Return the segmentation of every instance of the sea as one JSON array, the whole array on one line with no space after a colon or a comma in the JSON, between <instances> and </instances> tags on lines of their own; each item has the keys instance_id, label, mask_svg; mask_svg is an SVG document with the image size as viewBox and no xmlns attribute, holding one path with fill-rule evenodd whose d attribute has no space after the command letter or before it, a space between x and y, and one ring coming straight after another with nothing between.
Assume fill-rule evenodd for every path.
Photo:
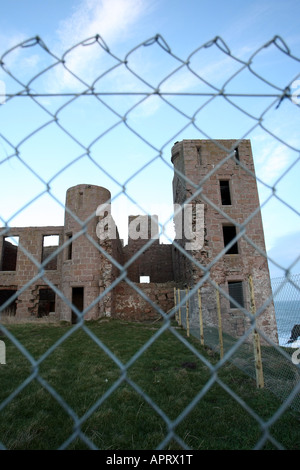
<instances>
[{"instance_id":1,"label":"sea","mask_svg":"<svg viewBox=\"0 0 300 470\"><path fill-rule=\"evenodd\" d=\"M292 343L287 344L288 341L291 335L291 330L295 324L300 324L300 300L283 301L281 300L277 302L275 298L274 302L278 333L279 340L279 344L284 347L299 348L300 346L300 337Z\"/></svg>"}]
</instances>

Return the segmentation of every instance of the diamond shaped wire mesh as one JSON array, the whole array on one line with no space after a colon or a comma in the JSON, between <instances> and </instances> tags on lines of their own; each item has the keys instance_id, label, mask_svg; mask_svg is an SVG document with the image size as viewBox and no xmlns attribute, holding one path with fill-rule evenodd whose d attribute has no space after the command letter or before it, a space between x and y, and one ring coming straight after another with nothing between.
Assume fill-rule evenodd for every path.
<instances>
[{"instance_id":1,"label":"diamond shaped wire mesh","mask_svg":"<svg viewBox=\"0 0 300 470\"><path fill-rule=\"evenodd\" d=\"M277 36L262 46L246 60L234 56L221 37L217 37L193 51L185 58L177 57L162 36L158 35L136 46L122 59L114 54L101 36L97 35L75 45L58 58L39 37L31 38L7 50L1 57L2 87L0 111L3 117L0 134L1 149L0 169L11 189L18 187L20 197L9 197L3 184L1 220L1 237L13 237L14 219L25 221L29 213L42 215L44 207L66 213L79 228L76 234L59 245L42 263L20 241L18 248L34 265L32 278L19 287L0 306L1 330L31 365L31 374L8 396L0 404L0 413L30 384L36 381L54 398L73 421L73 431L60 448L67 448L77 437L92 449L97 448L92 439L83 432L82 426L121 385L126 383L144 400L163 421L166 429L164 438L156 448L164 450L173 439L183 450L189 447L175 430L216 383L256 421L261 430L261 437L254 448L262 448L268 440L277 448L284 447L272 435L270 428L291 404L299 404L299 367L291 363L291 356L260 329L259 333L277 357L264 358L265 375L270 377L270 390L277 385L283 402L269 421L265 421L219 377L219 371L229 361L246 371L253 359L249 349L248 339L256 328L255 320L264 314L265 308L284 291L284 285L292 286L295 300L299 299L299 276L293 276L290 271L299 260L297 252L290 266L283 267L256 244L245 231L258 212L276 200L299 222L296 204L279 196L278 189L285 177L296 170L299 163L299 146L292 132L299 106L292 92L293 85L299 76L299 58L294 56L283 39ZM111 252L87 232L95 213L82 220L64 204L64 190L80 182L71 178L77 168L77 178L95 175L113 190L107 203L115 205L123 198L138 208L140 213L148 215L147 197L139 197L147 183L147 172L152 169L157 174L157 182L151 181L152 189L159 194L159 185L174 173L193 189L186 203L194 203L198 198L239 229L231 244L243 239L261 255L282 269L285 276L273 285L273 295L258 307L254 315L245 308L241 310L251 325L240 338L224 338L224 353L214 366L172 323L180 311L182 325L200 338L198 291L207 283L222 296L235 302L210 276L210 272L226 252L225 247L205 266L170 236L167 228L174 214L170 213L159 226L160 233L194 266L202 272L202 277L188 292L182 291L171 310L166 311L147 295L144 289L128 277L128 270L157 239L149 239L126 263L121 264ZM265 190L266 197L243 223L233 220L223 208L215 204L202 190L208 176L196 184L172 165L169 153L170 146L183 135L193 138L211 140L227 155L212 169L209 176L213 175L235 157L233 149L225 149L215 137L211 123L214 118L220 131L229 109L233 114L232 123L239 121L236 145L256 132L267 137L291 152L293 157L271 184L267 178L259 177L240 161L236 163ZM128 370L167 330L210 370L210 379L175 419L171 419L141 386L128 375ZM119 370L119 378L80 417L41 374L41 365L75 333L82 330L112 361ZM127 362L123 362L91 329L86 318L95 306L104 301L121 282L125 283L153 309L161 320L161 326ZM22 294L40 282L49 287L61 302L77 315L77 322L37 360L11 332L5 321L5 312ZM57 287L46 268L47 263L65 252L79 238L84 237L118 273L113 281L82 311ZM282 63L291 62L296 71L287 83L279 83L275 77L262 74L259 64L265 51L280 55ZM273 363L280 360L292 365L294 381L288 391L277 384L285 378L274 377ZM291 110L291 134L289 139L284 138L273 116L288 104ZM217 351L220 345L216 332L204 324L205 343ZM213 61L222 58L223 74L217 65L214 73ZM28 66L33 55L38 57L38 68ZM204 68L206 57L211 57L211 71ZM187 300L189 304L190 325L187 325ZM249 88L245 89L245 74L249 81ZM104 156L103 149L114 149ZM119 154L118 162L112 157Z\"/></svg>"}]
</instances>

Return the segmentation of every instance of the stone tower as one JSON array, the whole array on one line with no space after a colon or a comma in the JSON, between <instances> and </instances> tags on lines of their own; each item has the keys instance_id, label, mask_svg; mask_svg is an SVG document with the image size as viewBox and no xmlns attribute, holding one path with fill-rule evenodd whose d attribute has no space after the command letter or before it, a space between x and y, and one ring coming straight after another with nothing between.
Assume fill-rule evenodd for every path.
<instances>
[{"instance_id":1,"label":"stone tower","mask_svg":"<svg viewBox=\"0 0 300 470\"><path fill-rule=\"evenodd\" d=\"M111 195L107 189L99 186L81 184L68 189L66 196L64 232L64 241L66 245L63 256L61 286L64 296L77 307L79 311L89 308L85 315L85 319L95 319L104 314L110 314L110 296L108 293L101 302L94 302L102 291L110 284L112 267L110 262L99 250L100 242L97 236L97 225L100 219L96 214L99 205L109 203ZM61 319L76 322L76 314L66 302L62 302ZM110 253L110 241L108 240L100 243L105 245L105 250Z\"/></svg>"},{"instance_id":2,"label":"stone tower","mask_svg":"<svg viewBox=\"0 0 300 470\"><path fill-rule=\"evenodd\" d=\"M266 253L263 229L250 140L235 141L237 140L184 140L173 145L172 152L172 160L174 167L173 190L174 203L183 205L187 201L192 205L195 213L197 205L204 205L204 217L203 244L199 250L188 251L197 262L198 266L185 256L178 249L174 248L174 271L177 283L193 287L208 270L212 280L234 299L230 301L225 295L221 296L222 319L224 330L235 336L243 335L251 321L234 302L250 311L249 275L253 280L256 310L260 309L272 294L267 259L262 253ZM258 326L268 337L277 342L277 330L273 303L271 302L264 309L257 322ZM209 282L205 282L202 287L203 297L203 306L208 323L215 324L215 290ZM176 242L184 247L187 240L185 234L181 237L176 234Z\"/></svg>"}]
</instances>

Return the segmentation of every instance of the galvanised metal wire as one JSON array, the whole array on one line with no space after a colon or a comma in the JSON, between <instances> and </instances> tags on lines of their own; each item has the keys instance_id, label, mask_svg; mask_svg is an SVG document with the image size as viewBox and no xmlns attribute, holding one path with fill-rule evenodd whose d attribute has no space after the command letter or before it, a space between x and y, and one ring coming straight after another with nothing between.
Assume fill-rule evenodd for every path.
<instances>
[{"instance_id":1,"label":"galvanised metal wire","mask_svg":"<svg viewBox=\"0 0 300 470\"><path fill-rule=\"evenodd\" d=\"M300 75L299 68L300 59L294 55L281 37L276 36L259 48L246 60L234 55L221 37L216 37L194 50L185 58L177 57L163 37L159 34L134 47L122 58L115 56L100 34L82 41L66 51L61 57L51 51L40 37L31 38L16 45L3 53L1 59L0 113L5 116L5 104L13 102L21 108L25 100L37 106L46 120L40 123L24 137L19 140L0 131L1 144L6 155L0 162L0 166L15 160L43 186L28 203L22 204L7 217L1 216L2 223L1 236L9 236L12 220L45 195L49 196L61 209L65 209L63 203L53 190L53 185L76 163L86 158L93 167L104 175L118 188L111 200L112 204L124 195L143 212L148 213L135 197L131 197L128 186L154 162L162 163L173 172L166 149L184 130L202 138L211 139L224 150L221 145L212 138L204 125L200 125L199 119L209 106L221 98L242 116L249 118L251 124L237 139L237 143L256 130L263 132L274 140L295 153L296 157L272 185L258 177L256 181L269 190L270 194L242 225L234 221L239 230L232 244L242 237L261 254L283 270L285 277L276 287L275 297L285 283L293 282L289 270L300 260L297 252L292 263L288 268L280 266L277 261L269 258L246 234L247 223L271 200L276 200L296 216L300 215L290 202L282 199L277 192L277 187L287 174L295 169L299 159L299 147L269 129L264 121L268 112L281 106L283 102L290 101L296 108L300 105L292 90ZM60 448L65 449L78 437L91 449L96 449L95 443L82 431L82 425L111 395L123 383L130 385L153 409L165 423L166 435L156 448L163 449L174 439L184 450L189 447L176 432L176 428L209 391L214 384L218 384L242 407L255 419L261 430L261 437L254 448L262 448L268 440L279 449L284 447L272 436L271 427L291 404L300 391L299 380L293 387L271 419L265 421L239 396L221 380L218 373L226 362L232 359L254 329L255 323L225 351L223 357L213 366L172 324L173 319L185 302L184 298L169 312L165 312L127 277L127 269L155 240L149 240L123 267L87 234L86 226L95 214L91 214L87 220L81 222L75 214L71 214L82 229L74 237L85 235L90 241L120 272L119 276L81 313L47 277L46 262L39 263L23 245L18 246L38 269L38 273L0 307L0 315L23 292L41 279L78 315L78 322L70 329L37 360L11 332L4 322L0 323L1 330L31 364L32 372L0 405L0 412L23 390L35 380L54 397L74 422L73 432ZM144 390L127 375L128 369L165 331L169 331L209 369L211 376L206 384L176 419L171 420ZM40 365L72 335L82 329L119 368L119 377L83 416L79 416L62 397L40 374ZM102 301L115 286L123 280L154 307L162 319L161 327L127 363L123 363L91 330L84 317L93 306ZM151 151L151 159L135 169L121 182L117 173L109 170L94 157L94 148L116 130L135 137ZM24 147L44 130L51 127L61 134L78 150L72 159L66 158L57 169L54 165L52 175L46 178L28 162L24 154ZM63 112L79 99L84 100L92 99L107 112L114 117L114 121L105 126L87 144L62 121ZM143 106L153 97L157 99L176 115L180 124L162 144L158 146L152 135L147 136L147 129L140 130L131 117L135 111L143 112ZM271 49L296 67L296 72L284 86L263 76L255 65L262 54ZM218 54L235 68L219 86L208 80L193 63L199 52ZM134 55L153 49L159 50L165 59L170 59L173 65L163 78L154 80L137 69ZM86 68L75 67L72 61L72 54L87 52L95 46L110 63L91 79L87 80ZM205 267L201 265L175 241L171 240L179 251L203 272L203 278L188 292L191 298L205 282L209 282L223 295L229 299L228 295L209 278L210 269L225 254L225 248ZM21 74L15 64L21 54L29 51L35 57L42 55L47 64L25 81L26 71ZM214 205L202 192L203 183L233 156L231 151L197 186L176 169L174 170L194 188L194 193L185 203L192 202L200 193L202 199L231 222L230 218L221 208ZM53 91L39 87L50 74L57 71L70 80L73 91L58 88ZM242 77L245 71L259 83L258 91L237 92L228 91L236 78ZM180 91L177 79L181 73L193 80L195 85L192 92ZM291 356L259 330L260 334L278 355L288 362ZM253 113L248 105L242 106L237 104L236 98L245 98L249 104L251 100L259 100L263 109L258 113ZM135 84L115 89L111 85L126 74ZM192 113L183 104L190 98L201 100ZM262 314L265 308L272 300L272 295L255 313L256 318ZM51 255L47 262L63 251L69 242L67 242ZM171 217L159 226L163 235ZM128 100L124 111L120 98ZM64 98L63 104L56 105L56 99ZM250 312L243 308L244 315L250 318ZM6 81L10 82L10 88L5 88ZM51 169L51 161L47 161L47 166ZM240 163L244 171L251 172ZM0 448L5 449L5 445L0 443Z\"/></svg>"},{"instance_id":2,"label":"galvanised metal wire","mask_svg":"<svg viewBox=\"0 0 300 470\"><path fill-rule=\"evenodd\" d=\"M263 370L264 385L282 401L293 392L294 387L300 380L300 369L290 358L300 345L300 328L296 328L300 323L300 300L299 293L300 289L299 274L290 275L290 282L285 278L278 278L272 279L272 290L278 294L274 297L275 310L279 340L281 347L290 348L285 350L289 355L288 360L275 348L266 347L262 348L261 355ZM187 334L202 340L202 344L221 354L221 350L230 351L236 343L237 338L225 332L221 324L219 329L216 320L212 326L203 315L200 322L199 307L201 300L201 291L189 296L187 290L176 289L177 304L181 298L182 304L180 311L180 325L187 330ZM230 362L254 379L256 378L256 368L252 341L245 342L229 358ZM296 395L291 405L295 410L300 411L300 394ZM293 328L297 332L292 335ZM220 342L220 334L222 339Z\"/></svg>"}]
</instances>

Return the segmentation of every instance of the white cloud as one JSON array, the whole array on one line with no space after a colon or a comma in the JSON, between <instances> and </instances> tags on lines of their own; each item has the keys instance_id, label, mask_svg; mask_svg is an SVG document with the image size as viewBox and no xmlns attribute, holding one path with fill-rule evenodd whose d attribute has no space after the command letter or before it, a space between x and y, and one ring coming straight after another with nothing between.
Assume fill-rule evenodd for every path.
<instances>
[{"instance_id":1,"label":"white cloud","mask_svg":"<svg viewBox=\"0 0 300 470\"><path fill-rule=\"evenodd\" d=\"M274 184L276 181L293 162L295 158L295 152L285 144L278 141L267 133L265 132L256 132L252 137L253 155L254 153L256 168L256 173L260 180L267 184ZM291 143L296 147L300 144L294 138Z\"/></svg>"},{"instance_id":2,"label":"white cloud","mask_svg":"<svg viewBox=\"0 0 300 470\"><path fill-rule=\"evenodd\" d=\"M133 27L148 12L148 3L144 0L82 0L78 7L71 16L62 21L57 32L58 41L56 54L60 56L75 45L97 35L101 36L109 48L118 41L124 41L131 33ZM91 44L85 47L80 45L66 55L66 66L76 75L92 81L96 67L100 65L99 56L103 61L109 57L107 53L104 60L102 56L104 52L99 46ZM59 83L61 87L65 86L74 88L78 83L65 69L57 68L55 72L59 74Z\"/></svg>"},{"instance_id":3,"label":"white cloud","mask_svg":"<svg viewBox=\"0 0 300 470\"><path fill-rule=\"evenodd\" d=\"M262 180L267 183L274 182L284 171L288 164L290 160L290 152L288 148L281 144L266 151L265 161L262 166L261 173Z\"/></svg>"},{"instance_id":4,"label":"white cloud","mask_svg":"<svg viewBox=\"0 0 300 470\"><path fill-rule=\"evenodd\" d=\"M0 33L0 46L1 44L0 56L4 63L4 70L8 69L10 71L15 68L19 70L23 70L23 67L28 68L32 65L35 66L37 62L37 57L35 57L30 64L30 58L22 59L22 52L24 52L24 49L22 49L21 45L24 41L28 39L22 32L12 34L6 36ZM7 77L1 68L0 73L0 77ZM3 60L2 57L3 53L4 55Z\"/></svg>"},{"instance_id":5,"label":"white cloud","mask_svg":"<svg viewBox=\"0 0 300 470\"><path fill-rule=\"evenodd\" d=\"M82 41L89 37L99 34L109 42L113 42L124 35L127 35L130 27L139 20L146 10L145 5L145 0L82 0L79 6L70 17L63 21L58 31L59 37L62 43L63 48L72 46L77 41Z\"/></svg>"}]
</instances>

